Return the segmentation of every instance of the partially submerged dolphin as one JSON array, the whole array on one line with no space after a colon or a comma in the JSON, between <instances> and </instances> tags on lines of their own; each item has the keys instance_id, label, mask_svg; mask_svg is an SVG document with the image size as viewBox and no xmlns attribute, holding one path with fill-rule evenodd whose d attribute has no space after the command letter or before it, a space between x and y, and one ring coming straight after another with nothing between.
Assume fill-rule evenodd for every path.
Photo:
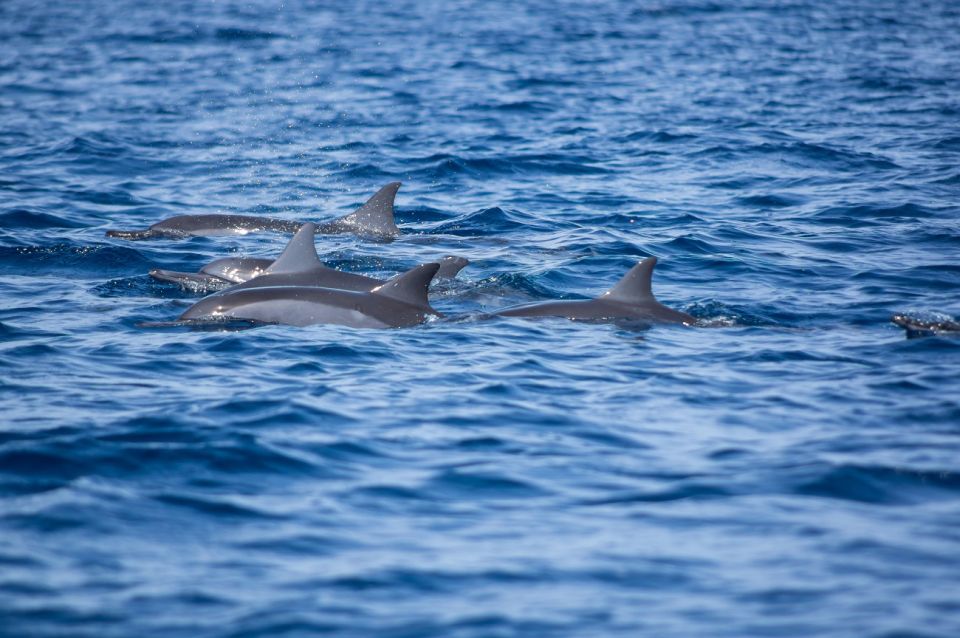
<instances>
[{"instance_id":1,"label":"partially submerged dolphin","mask_svg":"<svg viewBox=\"0 0 960 638\"><path fill-rule=\"evenodd\" d=\"M196 273L191 273L159 269L154 269L149 272L150 276L160 281L165 281L179 284L186 287L205 289L218 289L247 281L263 274L275 261L265 258L232 257L218 259L204 266Z\"/></svg>"},{"instance_id":2,"label":"partially submerged dolphin","mask_svg":"<svg viewBox=\"0 0 960 638\"><path fill-rule=\"evenodd\" d=\"M657 262L656 257L650 257L637 264L612 288L595 299L547 302L511 308L497 312L496 315L512 317L561 317L576 320L624 320L648 323L676 323L691 325L697 320L689 314L669 308L659 303L653 295L651 285L653 269Z\"/></svg>"},{"instance_id":3,"label":"partially submerged dolphin","mask_svg":"<svg viewBox=\"0 0 960 638\"><path fill-rule=\"evenodd\" d=\"M960 322L946 316L936 316L924 318L903 314L896 314L891 317L892 322L906 330L906 337L911 338L930 336L960 336Z\"/></svg>"},{"instance_id":4,"label":"partially submerged dolphin","mask_svg":"<svg viewBox=\"0 0 960 638\"><path fill-rule=\"evenodd\" d=\"M191 236L244 235L252 232L271 231L291 233L297 231L302 224L298 222L262 217L237 215L206 214L202 215L184 215L172 217L157 223L144 230L108 230L105 236L131 240L138 240L154 238L179 238ZM317 226L317 231L326 234L351 233L363 236L384 237L396 237L400 232L394 221L394 201L401 182L393 182L384 186L356 211L348 215Z\"/></svg>"},{"instance_id":5,"label":"partially submerged dolphin","mask_svg":"<svg viewBox=\"0 0 960 638\"><path fill-rule=\"evenodd\" d=\"M315 248L314 237L318 226L309 222L302 225L277 260L246 258L228 258L217 260L203 267L199 273L184 273L159 269L150 271L150 275L158 280L169 281L192 287L210 289L222 288L235 284L243 284L239 287L263 287L283 285L317 286L362 291L367 291L384 283L382 280L329 268L321 262ZM452 278L470 262L463 257L447 256L441 259L437 278Z\"/></svg>"},{"instance_id":6,"label":"partially submerged dolphin","mask_svg":"<svg viewBox=\"0 0 960 638\"><path fill-rule=\"evenodd\" d=\"M308 286L279 286L233 289L204 298L181 315L179 321L233 319L301 326L317 324L334 324L360 328L378 328L407 327L423 323L430 317L440 314L430 306L428 299L429 284L441 266L436 263L428 263L414 268L391 279L367 292L360 292Z\"/></svg>"}]
</instances>

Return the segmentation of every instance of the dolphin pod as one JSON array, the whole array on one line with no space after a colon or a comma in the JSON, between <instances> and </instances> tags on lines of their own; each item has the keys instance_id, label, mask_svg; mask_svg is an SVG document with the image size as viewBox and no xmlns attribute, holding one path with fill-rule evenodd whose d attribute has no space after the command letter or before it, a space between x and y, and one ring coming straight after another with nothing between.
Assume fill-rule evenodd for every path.
<instances>
[{"instance_id":1,"label":"dolphin pod","mask_svg":"<svg viewBox=\"0 0 960 638\"><path fill-rule=\"evenodd\" d=\"M442 272L442 263L424 264L386 281L331 269L321 264L314 242L315 224L305 223L290 241L282 254L259 275L200 300L180 316L179 321L192 321L234 319L302 326L323 323L363 328L405 327L426 321L430 316L441 316L428 303L428 289L431 281ZM510 317L560 317L577 320L621 320L692 325L696 320L691 316L660 304L653 296L651 282L656 258L648 258L636 265L611 289L596 299L579 301L559 301L528 305L503 310L494 314ZM447 276L455 275L468 262L464 258L448 256L443 259Z\"/></svg>"},{"instance_id":2,"label":"dolphin pod","mask_svg":"<svg viewBox=\"0 0 960 638\"><path fill-rule=\"evenodd\" d=\"M180 321L140 324L156 326L229 319L300 326L324 323L363 328L408 327L442 315L431 307L427 293L433 279L452 278L470 262L466 258L447 255L437 262L425 263L386 281L327 267L320 259L314 242L316 234L352 233L362 237L391 238L401 234L394 220L394 200L402 183L394 181L384 186L354 212L324 223L299 222L243 215L184 215L171 217L142 230L107 230L108 237L132 240L222 235L240 235L260 231L291 232L294 236L277 259L235 257L216 259L194 273L155 269L149 272L153 278L191 288L218 291L198 301L180 316ZM659 303L652 291L652 275L658 259L650 256L636 264L613 287L594 299L547 301L502 309L486 316L529 318L553 317L584 321L609 321L622 323L697 325L697 318ZM960 336L960 320L948 316L925 317L897 314L890 321L905 329L907 336Z\"/></svg>"},{"instance_id":3,"label":"dolphin pod","mask_svg":"<svg viewBox=\"0 0 960 638\"><path fill-rule=\"evenodd\" d=\"M188 273L158 269L151 270L149 274L157 280L172 282L187 286L215 289L240 284L249 287L255 286L300 285L338 288L347 290L366 291L383 283L383 281L357 274L337 270L325 266L318 256L314 242L318 225L308 222L303 224L277 260L253 258L223 258L206 265L197 273ZM445 256L439 261L440 267L436 278L452 278L470 262L466 258L455 256Z\"/></svg>"},{"instance_id":4,"label":"dolphin pod","mask_svg":"<svg viewBox=\"0 0 960 638\"><path fill-rule=\"evenodd\" d=\"M440 263L429 263L414 268L372 288L357 285L352 288L306 285L297 273L264 275L200 300L180 316L179 321L235 319L300 326L323 323L362 328L405 327L415 325L440 314L429 305L428 286L440 269ZM574 320L613 321L625 320L646 323L667 323L693 325L696 319L686 313L669 308L659 303L651 293L651 280L656 258L647 258L631 269L618 284L596 299L579 301L560 301L522 306L498 311L496 315L510 317L559 317Z\"/></svg>"},{"instance_id":5,"label":"dolphin pod","mask_svg":"<svg viewBox=\"0 0 960 638\"><path fill-rule=\"evenodd\" d=\"M108 237L133 240L221 235L240 235L263 230L295 233L277 259L234 257L217 259L194 273L157 269L149 271L153 278L191 288L217 291L190 306L175 323L234 320L293 325L332 324L363 328L390 328L412 326L442 315L431 307L427 293L433 279L452 278L470 262L465 257L451 256L415 267L386 281L355 273L339 271L323 264L315 247L315 234L351 233L374 238L394 237L400 233L394 221L394 201L401 182L392 182L384 186L356 211L326 223L299 222L240 215L182 215L163 220L144 230L109 230ZM615 286L595 299L538 303L499 310L493 316L533 318L538 317L559 317L574 320L632 321L694 325L694 317L658 303L652 292L652 276L657 260L651 257L638 263Z\"/></svg>"},{"instance_id":6,"label":"dolphin pod","mask_svg":"<svg viewBox=\"0 0 960 638\"><path fill-rule=\"evenodd\" d=\"M140 240L156 238L181 238L193 236L244 235L254 232L271 231L288 233L297 231L302 224L298 222L255 216L212 214L175 216L159 222L143 230L106 230L107 237L131 240ZM394 201L401 182L391 182L383 187L358 209L352 213L325 223L317 225L316 232L327 234L351 233L363 236L382 238L396 237L400 232L394 220Z\"/></svg>"}]
</instances>

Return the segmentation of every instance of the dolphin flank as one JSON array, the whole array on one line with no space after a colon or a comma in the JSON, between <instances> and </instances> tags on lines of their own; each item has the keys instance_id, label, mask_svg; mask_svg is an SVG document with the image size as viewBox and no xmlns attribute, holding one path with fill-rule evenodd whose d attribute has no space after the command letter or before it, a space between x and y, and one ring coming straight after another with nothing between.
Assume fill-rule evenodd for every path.
<instances>
[{"instance_id":1,"label":"dolphin flank","mask_svg":"<svg viewBox=\"0 0 960 638\"><path fill-rule=\"evenodd\" d=\"M192 236L243 235L254 232L271 231L289 233L296 232L302 224L298 222L256 216L206 214L175 216L154 224L143 230L107 230L105 236L123 239L136 240L155 238L180 238ZM397 236L400 232L394 221L394 201L401 182L391 182L383 187L362 206L352 213L317 226L317 232L328 234L353 233L362 236L384 238Z\"/></svg>"},{"instance_id":2,"label":"dolphin flank","mask_svg":"<svg viewBox=\"0 0 960 638\"><path fill-rule=\"evenodd\" d=\"M510 308L494 313L499 316L516 317L561 317L574 320L628 320L655 323L676 323L688 325L695 323L695 318L686 313L669 308L659 303L653 295L651 286L653 269L657 262L656 257L650 257L638 263L612 288L595 299L547 302Z\"/></svg>"}]
</instances>

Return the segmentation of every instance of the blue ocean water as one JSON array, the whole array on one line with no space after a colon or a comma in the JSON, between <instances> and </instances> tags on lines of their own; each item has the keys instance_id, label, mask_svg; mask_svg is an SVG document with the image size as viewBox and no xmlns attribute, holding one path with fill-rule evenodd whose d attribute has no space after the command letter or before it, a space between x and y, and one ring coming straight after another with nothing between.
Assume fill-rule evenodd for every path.
<instances>
[{"instance_id":1,"label":"blue ocean water","mask_svg":"<svg viewBox=\"0 0 960 638\"><path fill-rule=\"evenodd\" d=\"M953 637L960 629L960 338L908 338L887 320L895 312L960 314L960 9L955 2L698 0L571 2L46 2L7 0L0 4L0 630L3 636L367 637L778 636ZM175 319L198 295L149 279L150 268L190 270L227 255L274 256L287 240L279 234L130 243L103 237L107 228L139 228L179 213L241 213L320 222L347 213L383 184L397 178L400 239L377 243L346 235L318 237L320 256L337 267L382 277L450 252L473 260L457 281L434 289L433 302L448 317L411 330L363 331L329 326L240 330L144 330L137 323ZM702 326L628 330L614 325L484 318L483 313L515 303L595 296L648 254L661 258L653 284L661 301L696 315Z\"/></svg>"}]
</instances>

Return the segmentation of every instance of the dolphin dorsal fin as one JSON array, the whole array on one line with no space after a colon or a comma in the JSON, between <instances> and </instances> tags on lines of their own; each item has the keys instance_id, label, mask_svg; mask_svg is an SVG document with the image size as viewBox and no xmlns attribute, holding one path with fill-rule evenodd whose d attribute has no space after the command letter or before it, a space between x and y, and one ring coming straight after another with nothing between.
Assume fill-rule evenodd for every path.
<instances>
[{"instance_id":1,"label":"dolphin dorsal fin","mask_svg":"<svg viewBox=\"0 0 960 638\"><path fill-rule=\"evenodd\" d=\"M374 288L370 292L410 304L420 306L429 306L428 295L429 285L441 266L435 262L420 265L396 276Z\"/></svg>"},{"instance_id":2,"label":"dolphin dorsal fin","mask_svg":"<svg viewBox=\"0 0 960 638\"><path fill-rule=\"evenodd\" d=\"M651 285L653 271L657 261L657 257L650 257L643 260L636 265L613 287L603 294L600 298L618 301L626 303L635 303L645 301L655 300Z\"/></svg>"},{"instance_id":3,"label":"dolphin dorsal fin","mask_svg":"<svg viewBox=\"0 0 960 638\"><path fill-rule=\"evenodd\" d=\"M443 278L452 279L465 267L470 263L468 259L463 257L451 255L448 255L439 260L440 268L436 276L438 278Z\"/></svg>"},{"instance_id":4,"label":"dolphin dorsal fin","mask_svg":"<svg viewBox=\"0 0 960 638\"><path fill-rule=\"evenodd\" d=\"M305 271L321 265L314 241L316 225L308 222L303 224L287 245L281 255L265 270L265 274L286 274Z\"/></svg>"},{"instance_id":5,"label":"dolphin dorsal fin","mask_svg":"<svg viewBox=\"0 0 960 638\"><path fill-rule=\"evenodd\" d=\"M401 186L401 182L392 182L384 186L356 211L337 220L338 223L353 228L356 232L387 236L395 236L400 232L394 221L394 203L397 192Z\"/></svg>"}]
</instances>

